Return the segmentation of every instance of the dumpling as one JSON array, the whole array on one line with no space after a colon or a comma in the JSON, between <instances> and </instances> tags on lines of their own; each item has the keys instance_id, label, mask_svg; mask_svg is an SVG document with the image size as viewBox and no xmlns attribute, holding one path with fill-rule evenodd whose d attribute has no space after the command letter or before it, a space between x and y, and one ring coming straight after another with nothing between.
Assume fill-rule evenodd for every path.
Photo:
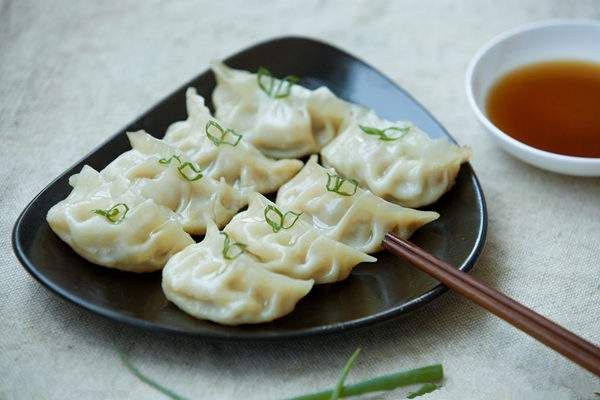
<instances>
[{"instance_id":1,"label":"dumpling","mask_svg":"<svg viewBox=\"0 0 600 400\"><path fill-rule=\"evenodd\" d=\"M131 189L145 198L149 198L177 213L185 230L192 234L204 234L206 230L205 215L222 227L235 215L238 210L247 204L247 195L226 184L224 180L218 181L204 174L195 165L188 163L178 150L142 131L127 134L133 148L115 159L100 173L111 179L124 178L130 182Z\"/></svg>"},{"instance_id":2,"label":"dumpling","mask_svg":"<svg viewBox=\"0 0 600 400\"><path fill-rule=\"evenodd\" d=\"M314 281L295 279L272 272L262 267L261 263L238 247L233 249L236 245L229 237L219 232L215 224L209 223L207 234L202 242L189 246L171 258L163 270L162 287L166 297L184 311L192 316L228 325L235 325L268 322L285 315L293 310L297 302L311 290Z\"/></svg>"},{"instance_id":3,"label":"dumpling","mask_svg":"<svg viewBox=\"0 0 600 400\"><path fill-rule=\"evenodd\" d=\"M302 161L292 159L280 160L269 159L248 142L241 140L243 132L235 132L226 124L212 117L201 96L199 96L194 88L189 88L186 93L188 120L174 123L168 129L163 141L179 149L187 158L200 166L207 175L217 179L224 177L227 183L242 190L255 191L262 193L268 193L276 191L281 185L295 175L302 167Z\"/></svg>"},{"instance_id":4,"label":"dumpling","mask_svg":"<svg viewBox=\"0 0 600 400\"><path fill-rule=\"evenodd\" d=\"M298 158L317 152L337 135L353 106L339 99L326 87L310 90L295 84L290 78L282 80L275 79L264 69L255 74L245 71L232 69L220 62L211 65L216 77L217 85L211 97L216 109L216 116L227 126L244 133L244 140L248 141L268 156L276 158Z\"/></svg>"},{"instance_id":5,"label":"dumpling","mask_svg":"<svg viewBox=\"0 0 600 400\"><path fill-rule=\"evenodd\" d=\"M189 234L185 232L177 217L173 212L149 199L145 199L129 190L129 184L125 179L107 180L90 166L84 166L80 173L70 177L69 182L73 189L68 197L51 208L47 215L47 220L52 230L75 251L90 262L107 267L134 272L148 272L161 269L171 256L194 242Z\"/></svg>"},{"instance_id":6,"label":"dumpling","mask_svg":"<svg viewBox=\"0 0 600 400\"><path fill-rule=\"evenodd\" d=\"M361 186L369 188L373 193L385 199L407 207L419 207L431 204L440 198L453 184L462 163L467 162L471 154L470 148L455 145L443 139L432 140L423 132L408 122L390 122L380 118L372 112L361 114L345 128L343 132L321 151L323 165L334 167L342 175L354 177Z\"/></svg>"},{"instance_id":7,"label":"dumpling","mask_svg":"<svg viewBox=\"0 0 600 400\"><path fill-rule=\"evenodd\" d=\"M325 235L367 253L380 250L385 234L389 232L405 240L418 228L438 218L439 214L435 212L421 211L402 207L384 200L369 191L359 188L356 182L339 176L333 169L326 169L316 163L317 156L313 155L303 169L290 181L281 187L277 194L276 204L284 209L303 213L302 217Z\"/></svg>"},{"instance_id":8,"label":"dumpling","mask_svg":"<svg viewBox=\"0 0 600 400\"><path fill-rule=\"evenodd\" d=\"M322 235L309 224L299 219L299 215L280 210L270 201L260 194L256 193L250 200L248 210L236 215L223 230L235 241L246 243L246 250L254 255L263 263L263 267L277 273L300 279L312 279L317 283L330 283L345 279L356 265L362 262L375 262L375 258L348 246Z\"/></svg>"}]
</instances>

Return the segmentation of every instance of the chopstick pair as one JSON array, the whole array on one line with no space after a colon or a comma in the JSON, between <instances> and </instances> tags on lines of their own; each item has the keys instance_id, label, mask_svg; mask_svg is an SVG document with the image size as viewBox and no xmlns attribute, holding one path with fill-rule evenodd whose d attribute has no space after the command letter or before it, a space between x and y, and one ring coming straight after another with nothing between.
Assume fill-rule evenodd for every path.
<instances>
[{"instance_id":1,"label":"chopstick pair","mask_svg":"<svg viewBox=\"0 0 600 400\"><path fill-rule=\"evenodd\" d=\"M526 333L598 376L600 376L600 348L569 331L530 309L492 288L483 282L468 274L454 268L449 264L436 258L411 242L398 238L388 233L384 240L384 245L388 251L407 260L415 266L450 288Z\"/></svg>"}]
</instances>

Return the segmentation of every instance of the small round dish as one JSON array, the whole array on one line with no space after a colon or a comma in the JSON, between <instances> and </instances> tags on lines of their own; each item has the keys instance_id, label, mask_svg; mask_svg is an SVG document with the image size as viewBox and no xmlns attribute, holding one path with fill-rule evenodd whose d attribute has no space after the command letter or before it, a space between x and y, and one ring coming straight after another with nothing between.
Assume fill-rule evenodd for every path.
<instances>
[{"instance_id":1,"label":"small round dish","mask_svg":"<svg viewBox=\"0 0 600 400\"><path fill-rule=\"evenodd\" d=\"M504 150L523 161L543 169L568 175L583 176L600 176L600 158L574 157L543 151L516 140L497 128L485 115L485 102L489 90L498 78L517 67L530 63L553 60L572 59L596 62L600 62L600 22L589 20L551 20L527 25L498 35L479 50L470 62L466 76L466 93L470 106L480 122L488 132Z\"/></svg>"}]
</instances>

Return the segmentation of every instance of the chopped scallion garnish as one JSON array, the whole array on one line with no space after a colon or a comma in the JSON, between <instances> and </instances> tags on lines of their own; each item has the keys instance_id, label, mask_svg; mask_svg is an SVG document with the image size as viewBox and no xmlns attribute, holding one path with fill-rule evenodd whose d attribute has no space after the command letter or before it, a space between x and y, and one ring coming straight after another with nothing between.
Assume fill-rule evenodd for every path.
<instances>
[{"instance_id":1,"label":"chopped scallion garnish","mask_svg":"<svg viewBox=\"0 0 600 400\"><path fill-rule=\"evenodd\" d=\"M169 165L173 159L174 159L180 163L181 165L181 160L179 156L175 155L170 156L172 157L159 159L158 163L165 165Z\"/></svg>"},{"instance_id":2,"label":"chopped scallion garnish","mask_svg":"<svg viewBox=\"0 0 600 400\"><path fill-rule=\"evenodd\" d=\"M158 161L161 164L165 165L169 165L172 160L176 160L180 164L177 168L180 175L186 180L192 182L201 179L203 176L201 169L190 162L182 162L180 157L176 155L173 155L169 158L163 158Z\"/></svg>"},{"instance_id":3,"label":"chopped scallion garnish","mask_svg":"<svg viewBox=\"0 0 600 400\"><path fill-rule=\"evenodd\" d=\"M182 177L188 181L195 181L200 179L203 177L202 170L195 166L189 162L185 162L180 165L177 169ZM191 172L188 171L191 170Z\"/></svg>"},{"instance_id":4,"label":"chopped scallion garnish","mask_svg":"<svg viewBox=\"0 0 600 400\"><path fill-rule=\"evenodd\" d=\"M394 141L400 139L410 131L410 127L394 127L394 126L383 129L381 129L359 125L359 127L365 134L371 135L378 136L379 140L386 141Z\"/></svg>"},{"instance_id":5,"label":"chopped scallion garnish","mask_svg":"<svg viewBox=\"0 0 600 400\"><path fill-rule=\"evenodd\" d=\"M232 241L228 234L224 232L220 233L225 236L222 254L224 258L228 260L232 260L238 257L244 252L247 245L242 243L238 243L234 241Z\"/></svg>"},{"instance_id":6,"label":"chopped scallion garnish","mask_svg":"<svg viewBox=\"0 0 600 400\"><path fill-rule=\"evenodd\" d=\"M205 132L208 138L212 141L215 146L220 146L218 145L225 144L230 145L234 147L241 141L242 136L231 129L225 129L222 127L215 121L209 121L205 127Z\"/></svg>"},{"instance_id":7,"label":"chopped scallion garnish","mask_svg":"<svg viewBox=\"0 0 600 400\"><path fill-rule=\"evenodd\" d=\"M112 223L116 224L121 222L125 217L128 211L129 211L129 207L124 203L119 203L106 210L100 209L95 209L91 211L95 213L102 216Z\"/></svg>"},{"instance_id":8,"label":"chopped scallion garnish","mask_svg":"<svg viewBox=\"0 0 600 400\"><path fill-rule=\"evenodd\" d=\"M337 193L344 196L351 196L355 194L357 190L358 186L358 182L354 179L347 179L342 177L338 175L332 174L327 173L328 179L326 184L326 188L328 191Z\"/></svg>"},{"instance_id":9,"label":"chopped scallion garnish","mask_svg":"<svg viewBox=\"0 0 600 400\"><path fill-rule=\"evenodd\" d=\"M275 233L280 231L282 229L287 229L291 228L302 214L303 213L296 213L292 211L289 211L284 214L276 207L272 205L268 205L264 211L265 220L272 228ZM292 218L288 218L289 215Z\"/></svg>"},{"instance_id":10,"label":"chopped scallion garnish","mask_svg":"<svg viewBox=\"0 0 600 400\"><path fill-rule=\"evenodd\" d=\"M275 78L267 68L259 67L257 74L257 81L260 89L270 97L276 99L285 98L290 94L292 86L298 83L300 79L296 76L292 75L286 77L280 80Z\"/></svg>"}]
</instances>

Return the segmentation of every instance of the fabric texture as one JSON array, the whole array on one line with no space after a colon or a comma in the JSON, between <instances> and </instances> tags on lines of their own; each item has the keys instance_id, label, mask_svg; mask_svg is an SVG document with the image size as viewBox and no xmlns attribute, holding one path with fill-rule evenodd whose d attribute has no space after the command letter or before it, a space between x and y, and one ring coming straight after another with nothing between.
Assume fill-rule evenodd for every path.
<instances>
[{"instance_id":1,"label":"fabric texture","mask_svg":"<svg viewBox=\"0 0 600 400\"><path fill-rule=\"evenodd\" d=\"M451 293L399 320L352 333L278 343L224 343L142 331L103 319L55 296L26 273L13 254L10 237L13 224L25 205L56 176L160 99L204 69L208 63L265 39L286 34L306 35L328 41L369 62L413 94L441 121L461 144L468 144L474 150L473 165L483 186L489 209L488 242L473 274L593 342L600 343L600 179L567 177L535 169L503 153L479 127L463 93L466 66L478 48L494 35L524 23L551 18L600 18L600 5L595 1L418 1L288 1L120 2L0 0L0 274L0 399L164 399L163 395L142 383L123 368L115 349L123 348L142 371L186 397L198 399L279 399L333 386L340 368L356 347L364 348L347 382L438 362L444 365L446 376L442 389L429 395L426 399L598 399L600 380L477 306ZM406 389L369 397L391 399L404 398Z\"/></svg>"}]
</instances>

